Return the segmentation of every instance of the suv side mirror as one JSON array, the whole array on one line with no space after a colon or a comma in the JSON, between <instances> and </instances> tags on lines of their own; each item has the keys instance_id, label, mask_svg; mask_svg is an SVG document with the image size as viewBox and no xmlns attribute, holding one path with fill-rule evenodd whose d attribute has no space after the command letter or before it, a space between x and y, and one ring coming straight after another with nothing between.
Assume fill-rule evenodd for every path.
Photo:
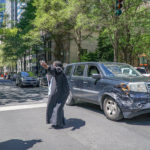
<instances>
[{"instance_id":1,"label":"suv side mirror","mask_svg":"<svg viewBox=\"0 0 150 150\"><path fill-rule=\"evenodd\" d=\"M92 78L93 78L97 80L101 79L101 75L99 74L92 74Z\"/></svg>"}]
</instances>

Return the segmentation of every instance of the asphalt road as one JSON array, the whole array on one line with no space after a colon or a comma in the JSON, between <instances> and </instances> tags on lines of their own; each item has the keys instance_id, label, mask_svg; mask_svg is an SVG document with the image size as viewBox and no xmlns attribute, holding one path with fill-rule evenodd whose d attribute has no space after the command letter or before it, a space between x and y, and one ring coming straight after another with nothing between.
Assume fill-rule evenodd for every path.
<instances>
[{"instance_id":1,"label":"asphalt road","mask_svg":"<svg viewBox=\"0 0 150 150\"><path fill-rule=\"evenodd\" d=\"M12 102L0 106L0 150L150 150L150 114L140 116L130 120L125 119L119 122L114 122L106 119L102 111L100 111L98 106L85 103L77 104L76 106L68 107L70 106L65 106L66 125L64 129L57 130L50 128L50 125L45 124L45 114L46 108L43 104L46 102L46 98L36 101L29 97L37 95L36 91L43 88L38 89L34 89L33 93L28 97L33 101L28 102L27 100L20 104L19 100L11 103ZM11 90L13 86L7 83L7 85L3 85L3 89ZM32 88L18 89L17 97L19 94L19 90L23 92ZM9 90L5 94L5 98L9 96ZM0 86L0 92L1 90L1 84ZM44 89L43 93L46 92ZM40 94L42 94L42 90Z\"/></svg>"},{"instance_id":2,"label":"asphalt road","mask_svg":"<svg viewBox=\"0 0 150 150\"><path fill-rule=\"evenodd\" d=\"M10 105L15 104L15 105L17 104L35 102L41 102L45 101L46 102L48 97L47 94L48 92L47 87L27 87L21 88L15 85L15 82L13 82L9 80L0 80L0 105Z\"/></svg>"}]
</instances>

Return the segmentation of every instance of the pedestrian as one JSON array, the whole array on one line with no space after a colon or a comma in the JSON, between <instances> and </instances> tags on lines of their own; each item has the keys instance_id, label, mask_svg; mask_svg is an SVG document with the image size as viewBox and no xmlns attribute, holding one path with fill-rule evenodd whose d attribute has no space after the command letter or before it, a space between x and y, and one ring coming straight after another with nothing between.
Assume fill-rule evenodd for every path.
<instances>
[{"instance_id":1,"label":"pedestrian","mask_svg":"<svg viewBox=\"0 0 150 150\"><path fill-rule=\"evenodd\" d=\"M6 79L7 75L7 73L4 74L4 79Z\"/></svg>"},{"instance_id":2,"label":"pedestrian","mask_svg":"<svg viewBox=\"0 0 150 150\"><path fill-rule=\"evenodd\" d=\"M48 84L48 87L50 87L50 83L52 76L51 75L47 73L46 76Z\"/></svg>"},{"instance_id":3,"label":"pedestrian","mask_svg":"<svg viewBox=\"0 0 150 150\"><path fill-rule=\"evenodd\" d=\"M67 79L64 73L63 72L63 66L61 62L59 61L54 61L52 65L50 66L48 66L44 61L40 62L41 66L47 69L47 74L48 72L51 76L51 79L49 87L48 100L46 115L46 122L47 124L51 124L53 128L63 128L65 124L64 112L63 108L67 99L67 98L69 94L69 87Z\"/></svg>"},{"instance_id":4,"label":"pedestrian","mask_svg":"<svg viewBox=\"0 0 150 150\"><path fill-rule=\"evenodd\" d=\"M4 76L2 73L1 75L2 79Z\"/></svg>"}]
</instances>

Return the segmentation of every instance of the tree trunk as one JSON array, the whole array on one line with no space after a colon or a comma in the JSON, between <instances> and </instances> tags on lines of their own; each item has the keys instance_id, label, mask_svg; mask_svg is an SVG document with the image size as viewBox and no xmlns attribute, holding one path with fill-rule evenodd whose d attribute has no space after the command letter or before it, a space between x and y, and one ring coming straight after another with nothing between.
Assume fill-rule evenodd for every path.
<instances>
[{"instance_id":1,"label":"tree trunk","mask_svg":"<svg viewBox=\"0 0 150 150\"><path fill-rule=\"evenodd\" d=\"M76 30L74 31L76 36L74 38L77 46L78 56L78 60L80 63L81 59L81 54L82 46L81 48L82 42L82 38L81 40L82 35L81 34L81 30L79 29L80 30Z\"/></svg>"},{"instance_id":2,"label":"tree trunk","mask_svg":"<svg viewBox=\"0 0 150 150\"><path fill-rule=\"evenodd\" d=\"M24 71L26 71L26 53L25 51L24 58Z\"/></svg>"},{"instance_id":3,"label":"tree trunk","mask_svg":"<svg viewBox=\"0 0 150 150\"><path fill-rule=\"evenodd\" d=\"M38 63L38 51L36 49L36 74L37 76L39 72Z\"/></svg>"},{"instance_id":4,"label":"tree trunk","mask_svg":"<svg viewBox=\"0 0 150 150\"><path fill-rule=\"evenodd\" d=\"M55 49L54 53L55 59L59 60L60 61L64 62L64 53L65 49L64 51L64 45L65 41L64 41L62 36L58 35L54 37L56 38L54 39L55 43Z\"/></svg>"},{"instance_id":5,"label":"tree trunk","mask_svg":"<svg viewBox=\"0 0 150 150\"><path fill-rule=\"evenodd\" d=\"M23 71L22 64L22 56L21 59L21 71Z\"/></svg>"},{"instance_id":6,"label":"tree trunk","mask_svg":"<svg viewBox=\"0 0 150 150\"><path fill-rule=\"evenodd\" d=\"M114 62L117 62L118 60L118 30L116 30L114 34Z\"/></svg>"}]
</instances>

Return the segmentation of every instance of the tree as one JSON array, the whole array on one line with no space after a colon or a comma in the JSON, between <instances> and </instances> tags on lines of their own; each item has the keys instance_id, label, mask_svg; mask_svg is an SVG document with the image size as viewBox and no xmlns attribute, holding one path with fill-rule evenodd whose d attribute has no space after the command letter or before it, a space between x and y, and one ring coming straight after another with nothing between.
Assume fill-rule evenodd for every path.
<instances>
[{"instance_id":1,"label":"tree","mask_svg":"<svg viewBox=\"0 0 150 150\"><path fill-rule=\"evenodd\" d=\"M101 27L104 26L109 31L107 36L108 36L110 40L114 50L114 61L118 61L121 60L119 56L123 55L123 60L129 63L132 58L130 57L134 54L133 52L135 51L136 45L138 42L141 34L144 34L146 28L147 32L149 32L149 28L147 31L147 26L149 26L149 20L147 19L149 15L149 9L144 6L144 2L140 0L125 0L123 1L123 5L122 14L119 16L116 15L115 12L116 1L108 0L109 1L101 0L97 6L99 10L97 8L97 18L97 22Z\"/></svg>"},{"instance_id":2,"label":"tree","mask_svg":"<svg viewBox=\"0 0 150 150\"><path fill-rule=\"evenodd\" d=\"M108 35L108 30L104 28L102 28L100 34L99 33L98 44L98 48L96 49L96 53L99 60L100 61L113 61L114 56L113 51L113 47L109 38L107 35Z\"/></svg>"},{"instance_id":3,"label":"tree","mask_svg":"<svg viewBox=\"0 0 150 150\"><path fill-rule=\"evenodd\" d=\"M4 64L13 64L15 67L16 63L16 62L18 54L17 52L17 48L19 44L19 39L17 35L18 30L16 29L18 28L14 28L12 29L1 29L1 39L3 43L1 46L1 59L2 59Z\"/></svg>"},{"instance_id":4,"label":"tree","mask_svg":"<svg viewBox=\"0 0 150 150\"><path fill-rule=\"evenodd\" d=\"M45 32L50 32L52 39L55 41L56 45L54 53L55 57L61 59L61 54L60 56L62 49L64 52L64 45L65 41L70 40L75 40L76 44L78 48L78 58L80 62L80 58L82 49L82 41L86 39L91 35L94 30L94 26L95 26L94 22L94 18L90 12L94 10L94 8L90 6L94 3L89 0L84 1L72 0L65 1L55 0L46 0L48 1L40 0L35 0L35 5L37 9L36 16L34 24L39 30L43 30Z\"/></svg>"},{"instance_id":5,"label":"tree","mask_svg":"<svg viewBox=\"0 0 150 150\"><path fill-rule=\"evenodd\" d=\"M113 61L113 48L111 44L110 40L107 35L108 30L104 28L102 28L99 35L98 40L98 44L97 48L95 52L85 52L81 57L81 61Z\"/></svg>"},{"instance_id":6,"label":"tree","mask_svg":"<svg viewBox=\"0 0 150 150\"><path fill-rule=\"evenodd\" d=\"M2 49L3 53L3 57L7 58L5 61L11 62L12 60L16 62L17 64L17 61L20 57L21 61L23 56L25 58L27 54L27 50L29 50L36 45L40 45L41 43L40 34L38 31L34 29L34 25L32 23L35 17L35 13L36 9L33 5L33 0L31 0L27 2L27 6L23 9L25 9L22 15L20 22L14 27L9 29L4 27L1 30L3 45ZM26 59L24 59L24 68L26 71Z\"/></svg>"}]
</instances>

